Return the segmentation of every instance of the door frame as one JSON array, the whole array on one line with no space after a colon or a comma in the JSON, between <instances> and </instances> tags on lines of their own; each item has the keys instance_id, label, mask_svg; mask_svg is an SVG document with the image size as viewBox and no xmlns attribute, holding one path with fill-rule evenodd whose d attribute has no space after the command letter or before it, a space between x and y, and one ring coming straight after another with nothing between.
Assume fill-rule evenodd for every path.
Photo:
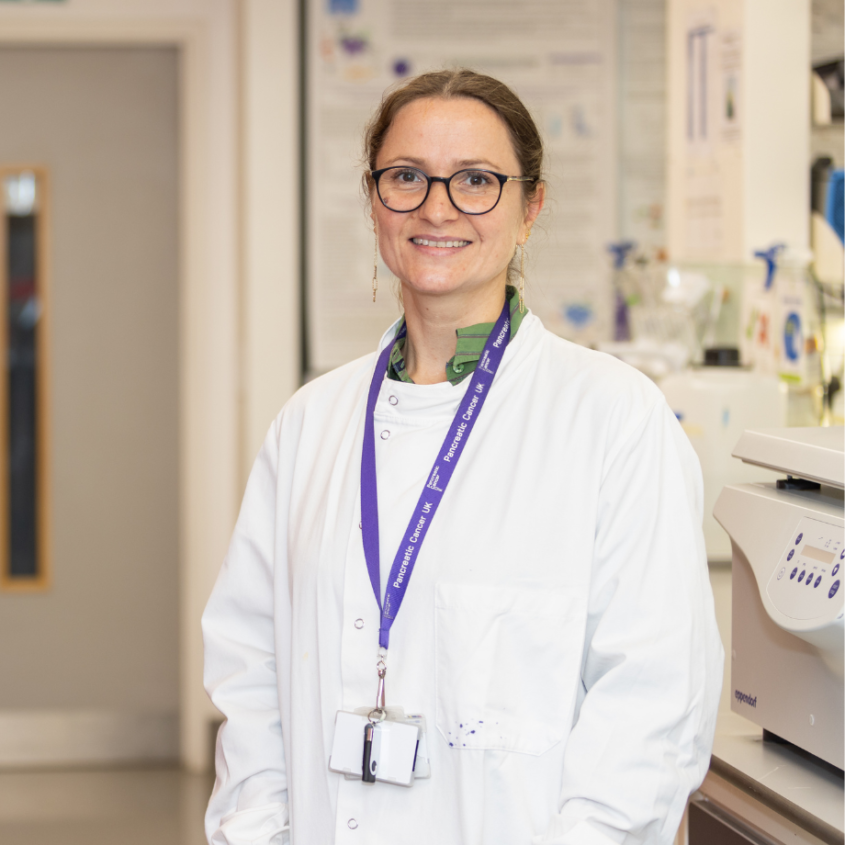
<instances>
[{"instance_id":1,"label":"door frame","mask_svg":"<svg viewBox=\"0 0 845 845\"><path fill-rule=\"evenodd\" d=\"M238 198L237 5L235 0L217 0L208 3L181 4L177 13L161 3L139 3L137 12L112 14L62 8L17 7L0 9L1 46L167 46L177 48L180 56L179 177L179 507L180 755L183 765L194 771L206 770L210 757L210 728L217 716L202 687L202 644L200 617L226 549L237 511L240 484L238 376Z\"/></svg>"}]
</instances>

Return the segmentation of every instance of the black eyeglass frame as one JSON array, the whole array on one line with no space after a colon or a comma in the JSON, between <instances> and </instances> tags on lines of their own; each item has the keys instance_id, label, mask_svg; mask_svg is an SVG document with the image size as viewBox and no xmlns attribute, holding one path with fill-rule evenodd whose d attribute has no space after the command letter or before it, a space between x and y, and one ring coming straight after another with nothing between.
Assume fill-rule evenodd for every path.
<instances>
[{"instance_id":1,"label":"black eyeglass frame","mask_svg":"<svg viewBox=\"0 0 845 845\"><path fill-rule=\"evenodd\" d=\"M449 177L442 177L430 176L418 167L397 165L369 172L370 177L375 181L377 194L384 207L396 213L410 213L419 209L427 200L433 183L439 182L444 184L449 200L460 213L477 216L489 213L494 210L501 198L504 186L508 182L537 182L537 177L525 177L509 176L489 170L474 168L465 168L456 172ZM499 194L494 204L487 211L477 212L471 212L465 211L459 207L452 197L449 185L452 179L459 174L468 172L489 174L497 179L500 185ZM397 169L415 171L423 176L427 181L427 188L424 196L420 203L414 208L402 210L391 208L383 199L380 192L380 178L387 171Z\"/></svg>"}]
</instances>

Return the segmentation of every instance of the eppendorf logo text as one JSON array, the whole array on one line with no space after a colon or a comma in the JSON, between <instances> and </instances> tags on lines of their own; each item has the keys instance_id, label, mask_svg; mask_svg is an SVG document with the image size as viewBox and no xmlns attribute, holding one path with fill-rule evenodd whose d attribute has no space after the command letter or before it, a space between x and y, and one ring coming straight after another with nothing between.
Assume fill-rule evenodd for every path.
<instances>
[{"instance_id":1,"label":"eppendorf logo text","mask_svg":"<svg viewBox=\"0 0 845 845\"><path fill-rule=\"evenodd\" d=\"M734 695L737 701L748 704L750 706L756 708L757 697L752 697L736 689Z\"/></svg>"}]
</instances>

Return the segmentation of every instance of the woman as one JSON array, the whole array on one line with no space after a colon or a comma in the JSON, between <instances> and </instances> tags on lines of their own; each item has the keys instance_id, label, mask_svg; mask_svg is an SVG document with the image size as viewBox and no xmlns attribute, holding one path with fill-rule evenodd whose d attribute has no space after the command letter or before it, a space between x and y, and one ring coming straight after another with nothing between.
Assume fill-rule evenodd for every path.
<instances>
[{"instance_id":1,"label":"woman","mask_svg":"<svg viewBox=\"0 0 845 845\"><path fill-rule=\"evenodd\" d=\"M296 843L447 843L457 845L670 843L689 795L703 779L709 760L722 666L701 532L701 474L691 447L655 385L625 364L554 337L521 303L522 289L506 288L510 261L525 243L543 204L542 144L525 106L505 85L468 70L420 75L386 97L367 132L367 185L380 255L401 282L404 318L385 333L377 352L305 385L287 404L271 428L251 475L232 543L204 617L207 690L227 719L217 741L217 781L206 820L211 843ZM407 788L337 774L339 714L375 706L379 668L388 706L424 716L428 768ZM356 717L378 723L383 711Z\"/></svg>"}]
</instances>

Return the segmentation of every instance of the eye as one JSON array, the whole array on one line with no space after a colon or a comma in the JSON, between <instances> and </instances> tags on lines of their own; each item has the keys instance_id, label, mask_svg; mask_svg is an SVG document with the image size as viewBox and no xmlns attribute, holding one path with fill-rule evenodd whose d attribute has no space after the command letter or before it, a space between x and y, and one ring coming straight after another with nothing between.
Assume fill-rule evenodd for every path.
<instances>
[{"instance_id":1,"label":"eye","mask_svg":"<svg viewBox=\"0 0 845 845\"><path fill-rule=\"evenodd\" d=\"M397 168L390 171L386 174L390 182L398 187L417 187L425 182L420 172L412 168Z\"/></svg>"},{"instance_id":2,"label":"eye","mask_svg":"<svg viewBox=\"0 0 845 845\"><path fill-rule=\"evenodd\" d=\"M494 179L488 174L483 171L465 171L457 176L455 181L462 190L483 191L490 189L494 183Z\"/></svg>"}]
</instances>

